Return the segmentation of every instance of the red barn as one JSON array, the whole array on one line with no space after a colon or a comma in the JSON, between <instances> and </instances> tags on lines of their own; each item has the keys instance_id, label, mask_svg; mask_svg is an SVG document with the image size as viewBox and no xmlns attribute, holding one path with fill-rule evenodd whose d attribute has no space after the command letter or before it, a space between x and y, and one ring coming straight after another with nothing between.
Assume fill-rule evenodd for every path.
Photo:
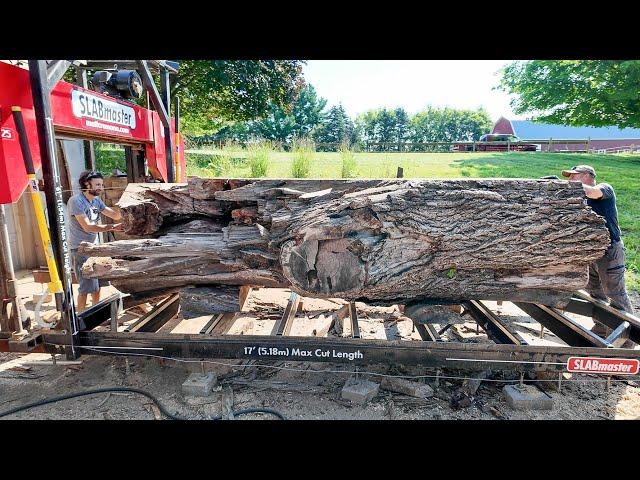
<instances>
[{"instance_id":1,"label":"red barn","mask_svg":"<svg viewBox=\"0 0 640 480\"><path fill-rule=\"evenodd\" d=\"M491 133L498 134L512 134L517 136L521 141L540 144L540 151L547 151L551 140L551 151L582 151L586 150L595 151L609 149L621 149L633 147L640 147L640 129L633 128L603 127L577 127L540 123L527 120L509 120L501 116L495 124ZM572 142L563 143L562 139Z\"/></svg>"}]
</instances>

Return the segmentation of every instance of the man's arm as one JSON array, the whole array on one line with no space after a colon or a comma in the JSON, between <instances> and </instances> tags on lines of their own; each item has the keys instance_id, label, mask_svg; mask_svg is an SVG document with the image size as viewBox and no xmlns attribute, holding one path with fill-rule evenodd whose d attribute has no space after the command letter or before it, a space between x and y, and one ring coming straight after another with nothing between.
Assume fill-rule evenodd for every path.
<instances>
[{"instance_id":1,"label":"man's arm","mask_svg":"<svg viewBox=\"0 0 640 480\"><path fill-rule=\"evenodd\" d=\"M122 224L102 225L93 225L89 223L85 214L81 214L79 215L75 215L75 217L82 228L85 232L90 233L97 233L113 231L123 231Z\"/></svg>"},{"instance_id":2,"label":"man's arm","mask_svg":"<svg viewBox=\"0 0 640 480\"><path fill-rule=\"evenodd\" d=\"M101 212L101 213L110 218L117 221L122 219L122 216L120 210L116 210L110 207L105 207Z\"/></svg>"},{"instance_id":3,"label":"man's arm","mask_svg":"<svg viewBox=\"0 0 640 480\"><path fill-rule=\"evenodd\" d=\"M591 186L583 184L583 188L587 197L593 199L601 199L604 195L603 191L597 186Z\"/></svg>"}]
</instances>

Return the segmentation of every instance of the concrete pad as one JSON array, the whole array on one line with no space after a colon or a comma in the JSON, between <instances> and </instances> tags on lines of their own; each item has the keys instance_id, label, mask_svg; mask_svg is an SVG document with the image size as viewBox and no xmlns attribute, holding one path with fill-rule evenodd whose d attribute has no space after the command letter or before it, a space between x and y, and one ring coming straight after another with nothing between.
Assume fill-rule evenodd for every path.
<instances>
[{"instance_id":1,"label":"concrete pad","mask_svg":"<svg viewBox=\"0 0 640 480\"><path fill-rule=\"evenodd\" d=\"M347 381L342 390L341 397L359 405L364 405L377 395L380 386L377 383L362 379L356 379L352 377L347 380Z\"/></svg>"},{"instance_id":2,"label":"concrete pad","mask_svg":"<svg viewBox=\"0 0 640 480\"><path fill-rule=\"evenodd\" d=\"M509 406L517 410L553 410L553 398L531 385L506 385L503 389L503 394Z\"/></svg>"},{"instance_id":3,"label":"concrete pad","mask_svg":"<svg viewBox=\"0 0 640 480\"><path fill-rule=\"evenodd\" d=\"M191 373L182 385L182 391L184 395L201 396L208 396L217 381L217 377L215 373L211 372L205 373Z\"/></svg>"},{"instance_id":4,"label":"concrete pad","mask_svg":"<svg viewBox=\"0 0 640 480\"><path fill-rule=\"evenodd\" d=\"M391 391L404 394L412 397L425 399L434 396L434 391L430 386L423 383L400 378L385 377L380 384L380 388Z\"/></svg>"}]
</instances>

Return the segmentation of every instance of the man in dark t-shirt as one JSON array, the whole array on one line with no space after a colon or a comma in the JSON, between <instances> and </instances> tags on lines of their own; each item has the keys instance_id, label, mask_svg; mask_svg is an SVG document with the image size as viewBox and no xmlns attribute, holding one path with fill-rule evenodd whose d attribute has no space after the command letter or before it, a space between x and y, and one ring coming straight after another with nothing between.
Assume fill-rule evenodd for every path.
<instances>
[{"instance_id":1,"label":"man in dark t-shirt","mask_svg":"<svg viewBox=\"0 0 640 480\"><path fill-rule=\"evenodd\" d=\"M605 218L611 240L611 244L602 258L592 264L589 269L589 283L587 288L594 297L604 300L609 299L612 306L632 314L634 313L626 289L624 276L625 270L625 260L624 247L618 222L618 215L616 203L616 197L613 187L606 183L595 184L596 174L594 169L587 165L581 165L562 171L562 176L569 177L569 181L581 181L586 197L586 203L598 214Z\"/></svg>"},{"instance_id":2,"label":"man in dark t-shirt","mask_svg":"<svg viewBox=\"0 0 640 480\"><path fill-rule=\"evenodd\" d=\"M78 181L81 188L81 193L71 196L68 201L67 205L69 216L69 239L72 260L79 286L78 290L77 311L82 312L86 307L87 297L90 293L94 305L100 301L100 292L101 282L97 279L85 278L82 272L82 267L88 258L79 254L78 249L81 242L96 243L100 232L123 231L122 224L100 225L99 218L101 213L117 221L121 219L121 213L105 205L100 197L104 190L103 177L99 172L91 171L85 171L80 176Z\"/></svg>"}]
</instances>

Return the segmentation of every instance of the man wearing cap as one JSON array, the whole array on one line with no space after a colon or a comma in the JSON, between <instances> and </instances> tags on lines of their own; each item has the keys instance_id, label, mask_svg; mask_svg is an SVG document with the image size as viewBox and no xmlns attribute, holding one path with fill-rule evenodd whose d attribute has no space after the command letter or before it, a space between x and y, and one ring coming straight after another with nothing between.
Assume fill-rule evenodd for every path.
<instances>
[{"instance_id":1,"label":"man wearing cap","mask_svg":"<svg viewBox=\"0 0 640 480\"><path fill-rule=\"evenodd\" d=\"M100 197L104 189L103 182L103 175L94 171L84 171L79 178L79 184L81 188L81 193L71 196L67 203L69 215L69 232L70 246L74 269L79 286L78 293L77 309L79 313L85 309L88 294L91 294L93 305L100 301L100 283L98 279L83 278L81 267L88 258L78 254L78 248L81 242L97 243L99 232L122 231L123 229L120 223L109 225L99 225L98 221L101 213L117 221L121 219L120 212L106 206Z\"/></svg>"},{"instance_id":2,"label":"man wearing cap","mask_svg":"<svg viewBox=\"0 0 640 480\"><path fill-rule=\"evenodd\" d=\"M618 222L618 215L616 203L616 197L613 187L606 183L596 184L596 172L590 165L579 165L567 170L562 170L562 175L572 181L581 181L587 199L586 203L598 214L605 218L607 228L611 238L611 244L602 258L590 265L589 270L589 283L587 288L594 297L604 300L609 299L612 306L632 314L634 313L626 290L624 274L625 270L625 260L624 247Z\"/></svg>"}]
</instances>

